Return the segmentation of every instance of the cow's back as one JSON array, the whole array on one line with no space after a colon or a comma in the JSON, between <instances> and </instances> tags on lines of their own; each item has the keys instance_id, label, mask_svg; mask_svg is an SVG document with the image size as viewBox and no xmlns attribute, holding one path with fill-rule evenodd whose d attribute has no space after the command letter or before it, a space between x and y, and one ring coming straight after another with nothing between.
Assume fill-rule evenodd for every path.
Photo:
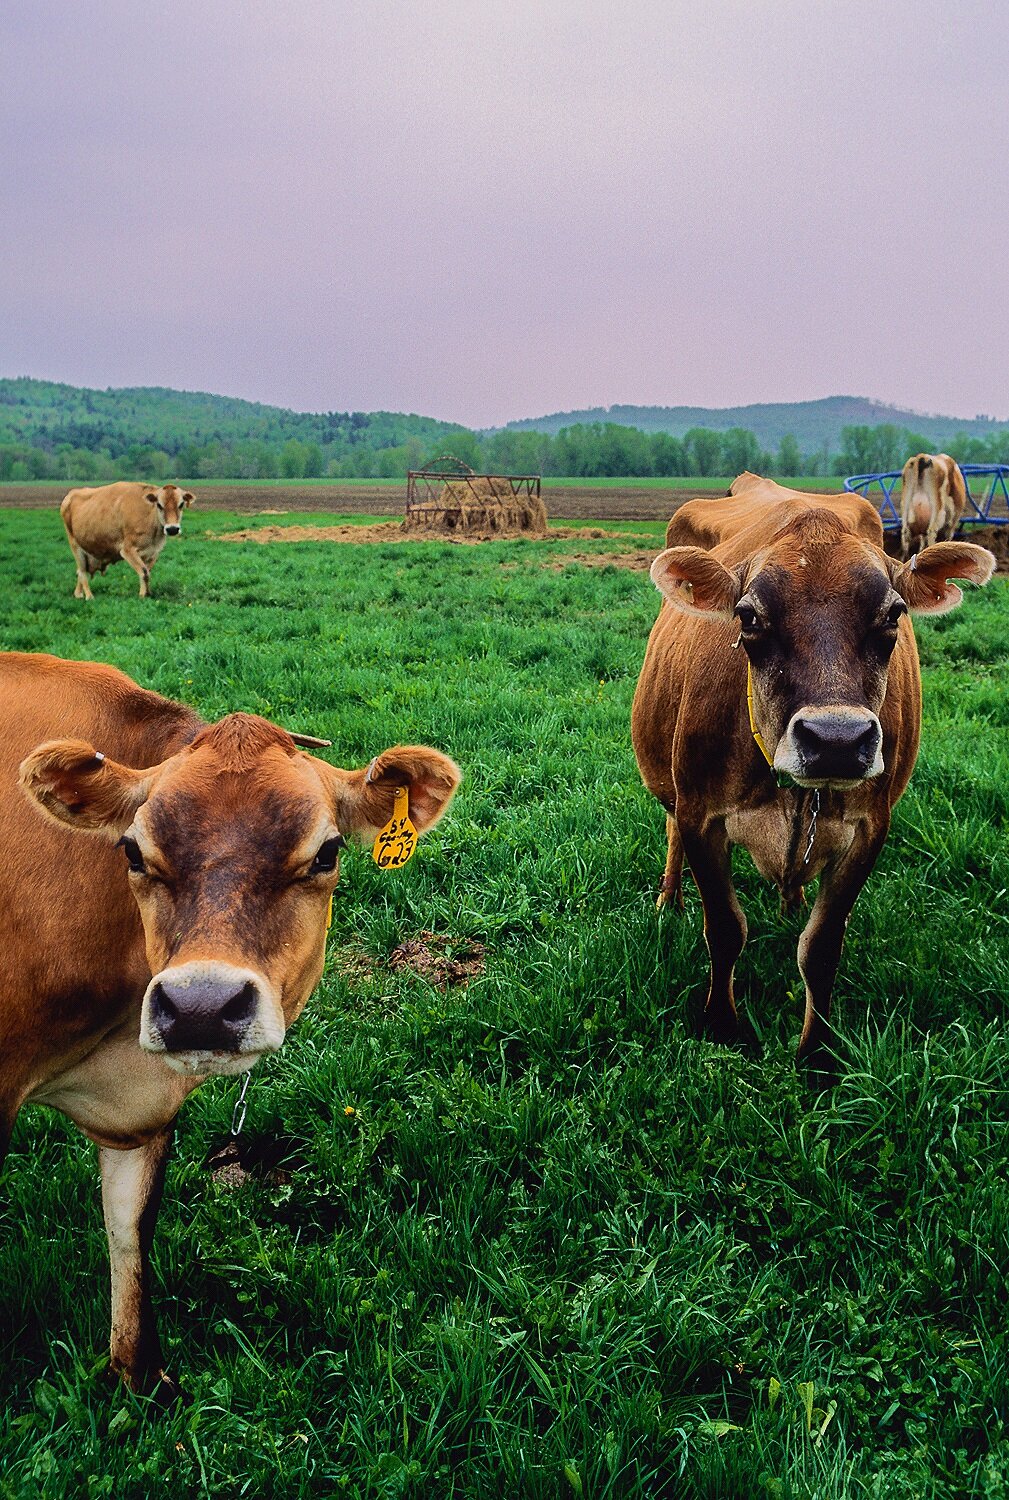
<instances>
[{"instance_id":1,"label":"cow's back","mask_svg":"<svg viewBox=\"0 0 1009 1500\"><path fill-rule=\"evenodd\" d=\"M883 548L883 528L877 510L861 496L849 493L822 494L796 491L747 472L733 480L728 496L690 500L675 512L667 528L666 547L689 545L712 551L741 537L755 550L801 513L814 509L825 509L836 515L852 534Z\"/></svg>"},{"instance_id":2,"label":"cow's back","mask_svg":"<svg viewBox=\"0 0 1009 1500\"><path fill-rule=\"evenodd\" d=\"M70 490L61 503L60 513L69 534L84 551L99 559L117 557L125 540L131 540L135 543L157 530L157 518L149 501L144 497L151 492L150 484L122 481L103 486Z\"/></svg>"},{"instance_id":3,"label":"cow's back","mask_svg":"<svg viewBox=\"0 0 1009 1500\"><path fill-rule=\"evenodd\" d=\"M0 865L0 1094L15 1091L37 1079L53 1047L73 1050L74 1036L92 1033L106 1012L112 1020L136 987L142 992L148 977L142 931L121 851L104 837L85 838L42 817L17 786L20 762L39 744L57 738L80 738L119 762L138 767L160 763L192 738L203 723L188 709L141 689L112 667L19 653L0 654L0 845L5 853Z\"/></svg>"}]
</instances>

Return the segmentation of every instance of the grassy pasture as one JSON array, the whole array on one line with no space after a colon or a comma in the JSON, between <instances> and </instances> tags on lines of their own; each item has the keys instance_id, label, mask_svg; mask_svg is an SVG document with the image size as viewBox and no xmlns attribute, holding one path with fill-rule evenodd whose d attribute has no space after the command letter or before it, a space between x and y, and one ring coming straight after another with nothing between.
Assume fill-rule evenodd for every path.
<instances>
[{"instance_id":1,"label":"grassy pasture","mask_svg":"<svg viewBox=\"0 0 1009 1500\"><path fill-rule=\"evenodd\" d=\"M685 917L652 910L664 853L663 817L639 784L628 737L629 703L657 598L642 573L543 566L550 544L368 546L220 544L201 532L234 528L235 518L201 510L153 570L154 600L138 601L134 574L121 565L96 581L93 606L73 600L74 566L55 515L0 510L0 646L108 661L212 717L240 707L334 739L333 759L356 766L395 740L425 740L452 752L467 774L453 811L404 872L383 875L362 851L345 858L324 982L282 1052L253 1075L246 1141L282 1146L286 1170L230 1189L203 1166L231 1120L234 1085L211 1081L184 1108L155 1246L160 1323L172 1368L194 1399L186 1410L148 1422L144 1404L99 1379L107 1328L106 1253L94 1152L58 1115L23 1112L0 1190L0 1496L86 1496L617 1497L1002 1497L1009 1486L1009 1363L1005 1311L1009 1237L1009 877L1009 589L1000 578L957 613L918 628L926 679L923 751L879 865L852 918L836 994L847 1069L831 1095L811 1095L792 1067L801 1007L794 953L798 927L740 855L738 882L751 927L738 990L760 1041L756 1053L715 1048L695 1036L704 960L698 899L689 884ZM445 992L384 962L396 944L423 931L488 945L486 973ZM610 538L577 546L610 554L624 545Z\"/></svg>"}]
</instances>

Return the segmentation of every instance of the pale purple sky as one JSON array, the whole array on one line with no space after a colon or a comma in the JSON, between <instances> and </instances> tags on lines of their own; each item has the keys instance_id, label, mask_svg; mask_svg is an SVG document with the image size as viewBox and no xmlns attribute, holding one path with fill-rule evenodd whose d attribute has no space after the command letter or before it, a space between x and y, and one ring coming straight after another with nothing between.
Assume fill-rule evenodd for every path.
<instances>
[{"instance_id":1,"label":"pale purple sky","mask_svg":"<svg viewBox=\"0 0 1009 1500\"><path fill-rule=\"evenodd\" d=\"M473 0L5 0L0 21L3 245L0 261L0 375L28 374L95 386L141 384L203 389L307 409L407 409L479 426L598 403L726 404L859 393L934 412L1009 416L1008 5L956 0Z\"/></svg>"}]
</instances>

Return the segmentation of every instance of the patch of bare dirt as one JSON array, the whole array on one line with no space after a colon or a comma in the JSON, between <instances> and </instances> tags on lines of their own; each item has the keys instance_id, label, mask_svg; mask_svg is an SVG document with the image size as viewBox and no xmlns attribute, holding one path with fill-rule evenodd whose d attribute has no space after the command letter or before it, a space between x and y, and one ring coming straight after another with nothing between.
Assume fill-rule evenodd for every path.
<instances>
[{"instance_id":1,"label":"patch of bare dirt","mask_svg":"<svg viewBox=\"0 0 1009 1500\"><path fill-rule=\"evenodd\" d=\"M272 525L218 534L210 532L203 533L208 539L233 542L251 541L261 544L309 541L349 542L362 544L405 540L399 522L385 522L376 524L323 526L301 525L282 526Z\"/></svg>"},{"instance_id":2,"label":"patch of bare dirt","mask_svg":"<svg viewBox=\"0 0 1009 1500\"><path fill-rule=\"evenodd\" d=\"M595 569L611 566L622 569L647 572L659 549L657 546L654 550L643 552L609 553L577 553L552 557L541 566L551 571L559 572L572 563Z\"/></svg>"},{"instance_id":3,"label":"patch of bare dirt","mask_svg":"<svg viewBox=\"0 0 1009 1500\"><path fill-rule=\"evenodd\" d=\"M387 961L389 969L393 971L408 969L426 979L439 990L464 984L483 973L486 965L486 949L484 944L474 940L456 940L423 929L416 937L405 941L392 950Z\"/></svg>"},{"instance_id":4,"label":"patch of bare dirt","mask_svg":"<svg viewBox=\"0 0 1009 1500\"><path fill-rule=\"evenodd\" d=\"M583 540L617 539L627 541L654 540L642 534L608 531L599 527L583 528L558 528L544 537L532 537L522 534L509 536L496 532L441 533L405 531L398 522L383 522L378 524L319 526L306 525L266 526L223 533L204 533L209 539L233 542L252 541L261 544L300 542L326 542L363 544L442 541L454 545L472 545L488 541L537 541L552 544ZM270 514L281 512L260 512Z\"/></svg>"}]
</instances>

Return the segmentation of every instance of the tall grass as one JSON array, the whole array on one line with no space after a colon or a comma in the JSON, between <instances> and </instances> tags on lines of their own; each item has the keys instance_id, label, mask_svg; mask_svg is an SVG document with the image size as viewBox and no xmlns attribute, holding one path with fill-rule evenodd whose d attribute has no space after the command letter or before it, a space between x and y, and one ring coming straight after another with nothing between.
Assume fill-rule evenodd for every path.
<instances>
[{"instance_id":1,"label":"tall grass","mask_svg":"<svg viewBox=\"0 0 1009 1500\"><path fill-rule=\"evenodd\" d=\"M883 855L851 922L836 993L847 1065L833 1093L812 1095L792 1066L800 1015L796 927L742 856L737 876L751 931L739 985L760 1046L742 1053L698 1041L695 1022L705 967L696 894L682 917L652 909L664 853L664 820L637 777L628 736L629 701L658 598L642 573L542 566L550 544L265 547L214 542L228 519L214 515L161 555L147 602L124 566L97 580L93 606L72 599L73 565L54 514L0 512L0 645L111 662L212 717L240 707L333 739L332 759L355 766L398 739L446 748L467 773L453 811L403 873L382 874L363 853L346 857L323 983L283 1050L254 1074L246 1138L283 1161L231 1190L203 1164L230 1124L234 1085L211 1081L184 1107L155 1248L160 1320L171 1363L193 1404L161 1418L99 1378L107 1326L106 1253L93 1151L58 1115L23 1111L0 1195L0 1495L466 1497L880 1497L1004 1495L1009 1476L1006 1268L1009 1263L1009 937L1007 873L1009 595L1001 579L955 614L919 629L926 678L923 754ZM486 974L447 992L385 962L395 944L424 930L489 946ZM612 537L577 549L614 551Z\"/></svg>"}]
</instances>

